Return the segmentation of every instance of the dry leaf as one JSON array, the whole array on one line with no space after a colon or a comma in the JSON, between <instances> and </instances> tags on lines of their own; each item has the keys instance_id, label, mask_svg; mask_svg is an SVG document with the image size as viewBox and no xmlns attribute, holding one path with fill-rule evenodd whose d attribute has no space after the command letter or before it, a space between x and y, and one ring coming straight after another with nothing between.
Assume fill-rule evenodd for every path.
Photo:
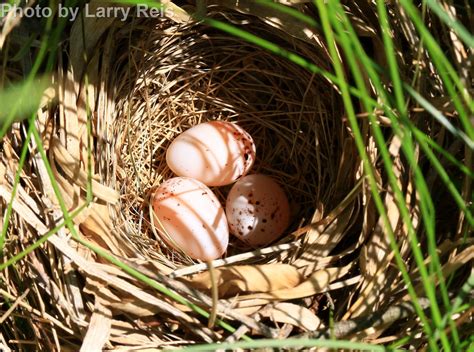
<instances>
[{"instance_id":1,"label":"dry leaf","mask_svg":"<svg viewBox=\"0 0 474 352\"><path fill-rule=\"evenodd\" d=\"M474 246L469 246L460 253L453 257L449 259L447 263L442 266L442 271L443 277L447 277L457 270L462 266L474 259ZM422 282L415 287L417 294L422 295L424 290ZM406 300L410 299L409 294L406 294L402 300ZM437 276L432 280L437 284L439 283Z\"/></svg>"},{"instance_id":2,"label":"dry leaf","mask_svg":"<svg viewBox=\"0 0 474 352\"><path fill-rule=\"evenodd\" d=\"M283 264L268 264L266 265L253 265L234 266L215 269L216 273L216 279L219 289L219 296L231 296L240 293L263 292L269 292L294 287L303 281L303 277L294 266ZM186 281L195 288L209 290L211 286L210 276L209 272L204 272L193 276Z\"/></svg>"},{"instance_id":3,"label":"dry leaf","mask_svg":"<svg viewBox=\"0 0 474 352\"><path fill-rule=\"evenodd\" d=\"M293 242L289 243L279 244L269 247L263 248L248 252L238 254L222 259L217 259L212 261L212 264L215 268L246 261L246 260L254 258L272 254L277 252L286 251L293 249L298 247L298 242ZM186 276L198 273L207 270L208 266L205 262L197 264L180 268L173 271L169 274L169 278L177 278Z\"/></svg>"},{"instance_id":4,"label":"dry leaf","mask_svg":"<svg viewBox=\"0 0 474 352\"><path fill-rule=\"evenodd\" d=\"M360 257L360 266L364 279L359 297L344 316L343 320L362 315L367 314L375 310L379 302L383 301L383 297L387 294L390 294L390 290L386 284L390 271L389 266L393 258L393 253L390 246L389 237L382 217L380 217L371 236L362 249ZM391 228L399 239L399 246L405 249L403 245L406 241L407 227L401 224L401 218L400 213L392 191L385 194L385 206L389 222ZM403 172L403 166L400 157L401 140L395 136L391 142L389 149L390 153L394 158L394 172L396 177L400 180ZM407 204L411 203L412 190L408 188L406 198ZM412 219L415 229L418 224L418 219L414 213ZM398 186L403 189L404 185L399 181Z\"/></svg>"},{"instance_id":5,"label":"dry leaf","mask_svg":"<svg viewBox=\"0 0 474 352\"><path fill-rule=\"evenodd\" d=\"M272 291L268 293L261 293L243 296L239 297L238 300L253 300L258 299L281 300L287 300L308 297L318 293L325 292L329 289L330 283L346 275L352 266L352 264L340 268L338 267L319 270L311 275L306 281L295 287Z\"/></svg>"},{"instance_id":6,"label":"dry leaf","mask_svg":"<svg viewBox=\"0 0 474 352\"><path fill-rule=\"evenodd\" d=\"M251 0L209 0L207 5L218 5L247 14L261 18L265 23L297 38L312 44L317 44L321 50L326 50L318 35L314 29L309 27L303 22L296 19L292 16L280 11Z\"/></svg>"},{"instance_id":7,"label":"dry leaf","mask_svg":"<svg viewBox=\"0 0 474 352\"><path fill-rule=\"evenodd\" d=\"M278 303L265 308L261 311L259 313L261 316L268 317L277 322L290 324L299 327L304 330L308 331L312 331L316 330L321 327L321 322L319 318L312 312L307 308L291 303L284 303Z\"/></svg>"},{"instance_id":8,"label":"dry leaf","mask_svg":"<svg viewBox=\"0 0 474 352\"><path fill-rule=\"evenodd\" d=\"M150 343L154 343L159 346L162 346L163 341L162 341L154 334L150 334L149 330L143 329L137 329L136 323L132 322L117 320L113 320L111 330L110 337L110 341L117 344L123 344L128 346L127 351L130 351L130 346L150 345ZM120 350L120 348L114 347L114 350Z\"/></svg>"},{"instance_id":9,"label":"dry leaf","mask_svg":"<svg viewBox=\"0 0 474 352\"><path fill-rule=\"evenodd\" d=\"M109 308L103 307L97 300L94 311L91 317L88 329L83 341L80 351L89 352L100 352L108 341L111 329L111 318L112 314Z\"/></svg>"},{"instance_id":10,"label":"dry leaf","mask_svg":"<svg viewBox=\"0 0 474 352\"><path fill-rule=\"evenodd\" d=\"M321 226L320 228L312 229L307 234L305 239L308 244L304 248L304 253L295 261L295 265L300 266L306 265L322 257L326 257L329 253L338 243L342 238L344 234L351 217L353 207L349 206L340 214L327 226Z\"/></svg>"},{"instance_id":11,"label":"dry leaf","mask_svg":"<svg viewBox=\"0 0 474 352\"><path fill-rule=\"evenodd\" d=\"M82 169L80 161L74 158L60 142L57 138L54 138L51 144L51 147L54 153L56 162L60 165L65 174L79 186L84 189L86 189L88 184L88 175L86 171ZM92 182L92 193L98 198L110 203L115 204L118 200L119 196L116 191L100 183L92 177L91 184Z\"/></svg>"},{"instance_id":12,"label":"dry leaf","mask_svg":"<svg viewBox=\"0 0 474 352\"><path fill-rule=\"evenodd\" d=\"M172 2L172 0L162 0L161 2L166 8L165 14L168 18L177 23L186 23L192 20L192 18L190 14L183 8L179 6Z\"/></svg>"}]
</instances>

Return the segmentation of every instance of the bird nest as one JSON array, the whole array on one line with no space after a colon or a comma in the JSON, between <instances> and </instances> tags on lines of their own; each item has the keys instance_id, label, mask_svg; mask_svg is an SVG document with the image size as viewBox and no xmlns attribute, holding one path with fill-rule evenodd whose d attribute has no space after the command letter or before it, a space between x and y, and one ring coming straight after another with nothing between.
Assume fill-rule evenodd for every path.
<instances>
[{"instance_id":1,"label":"bird nest","mask_svg":"<svg viewBox=\"0 0 474 352\"><path fill-rule=\"evenodd\" d=\"M120 187L121 201L114 210L115 227L126 237L133 238L143 255L149 257L164 256L173 268L181 264L193 264L162 243L151 227L147 204L150 192L163 181L174 176L166 164L165 155L170 142L182 132L199 123L215 120L235 121L253 136L257 150L257 160L251 172L271 175L284 186L292 207L292 224L282 242L292 242L295 238L291 233L310 223L316 209L332 209L340 200L343 192L353 186L355 177L354 164L350 165L352 176L338 174L343 154L344 142L348 137L342 118L342 104L336 90L327 81L315 77L303 68L247 42L198 23L182 25L163 20L145 24L151 31L145 36L139 27L130 34L134 40L129 51L115 62L113 71L117 73L116 115L113 121L111 134L115 140L114 151L106 162L114 168L108 174L112 183ZM310 43L297 40L258 21L252 20L246 28L264 38L280 44L282 48L305 52L311 60L327 65L328 59L321 51L313 49ZM227 256L242 253L242 245L232 239ZM221 200L225 199L228 188L213 188ZM336 189L337 177L345 177L344 189ZM247 16L230 13L238 21L243 21ZM125 46L129 38L126 34L117 47Z\"/></svg>"},{"instance_id":2,"label":"bird nest","mask_svg":"<svg viewBox=\"0 0 474 352\"><path fill-rule=\"evenodd\" d=\"M220 304L232 307L229 300L239 293L243 299L235 309L236 314L255 314L275 303L288 300L270 298L272 294L287 289L297 299L311 296L303 308L308 311L321 298L316 289L297 295L297 287L329 267L332 276L327 284L350 278L350 262L341 256L327 257L337 247L354 247L359 237L351 235L350 229L359 226L362 218L358 211L357 172L359 167L352 138L343 117L343 105L338 91L331 83L283 57L269 52L256 45L195 21L179 23L165 19L140 21L129 27L117 28L111 37L109 56L101 58L113 75L109 84L108 98L112 100L113 110L109 115L97 113L98 143L104 140L103 151L94 153L103 182L120 193L120 201L108 208L116 244L123 251L122 241L128 243L127 257L155 263L161 272L207 294L213 284L206 266L183 255L163 242L150 221L149 199L155 188L174 175L167 165L165 155L172 140L182 132L199 123L215 120L236 122L252 135L257 148L257 161L250 172L271 175L283 186L289 198L291 210L291 225L280 240L266 248L251 250L232 237L227 251L222 259L214 261L217 276L214 280L219 289ZM298 38L278 29L259 18L219 7L210 7L208 16L221 20L230 19L238 25L244 23L246 30L264 39L278 44L281 49L300 53L325 69L329 69L329 56L316 38ZM323 233L331 222L326 216L335 212L345 214L345 222L337 224L337 233ZM230 186L212 188L222 203L229 190ZM252 295L270 295L259 302ZM158 330L165 332L166 318ZM110 252L119 254L109 245ZM335 265L336 258L343 261Z\"/></svg>"},{"instance_id":3,"label":"bird nest","mask_svg":"<svg viewBox=\"0 0 474 352\"><path fill-rule=\"evenodd\" d=\"M371 313L390 301L390 295L378 278L392 278L394 291L401 284L398 270L389 270L387 256L391 251L381 226L374 217L369 191L361 179L362 169L338 90L328 81L287 59L287 52L295 52L324 70L331 68L329 54L317 32L290 27L292 22L232 8L215 6L209 8L209 17L230 22L263 39L278 45L279 55L187 17L184 11L176 12L174 18L138 19L127 22L85 18L72 27L68 68L59 74L58 106L44 108L38 122L57 184L47 181L48 169L32 153L35 180L26 179L22 186L31 190L41 188L43 196L22 194L24 201L14 206L19 215L12 220L20 226L25 223L42 235L55 225L63 207L72 213L73 230L62 227L48 238L48 245L40 254L31 256L35 279L43 283L41 291L53 301L39 304L52 328L43 327L50 344L75 349L81 343L83 349L151 347L237 339L246 334L274 338L325 330L331 318L348 319ZM257 151L257 160L251 172L271 175L283 186L290 201L291 223L281 239L267 247L249 250L233 237L224 257L213 262L214 272L208 272L208 266L181 255L164 243L151 226L149 200L154 189L173 175L166 163L165 155L168 146L177 135L196 124L212 120L235 121L253 136ZM365 120L361 122L369 157L376 163L377 153ZM207 312L216 309L220 320L214 328L207 327ZM352 336L356 332L340 328L331 332L337 337ZM213 188L221 201L225 200L229 187ZM211 302L210 294L212 286L218 287L219 302ZM32 214L38 201L48 214ZM54 204L58 190L65 204ZM403 241L401 255L407 256L407 244Z\"/></svg>"}]
</instances>

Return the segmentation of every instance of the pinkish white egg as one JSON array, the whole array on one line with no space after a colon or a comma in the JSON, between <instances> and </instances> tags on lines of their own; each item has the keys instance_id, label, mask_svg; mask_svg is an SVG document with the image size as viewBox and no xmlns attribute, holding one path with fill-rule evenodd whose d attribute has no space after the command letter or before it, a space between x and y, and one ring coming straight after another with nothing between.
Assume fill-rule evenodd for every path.
<instances>
[{"instance_id":1,"label":"pinkish white egg","mask_svg":"<svg viewBox=\"0 0 474 352\"><path fill-rule=\"evenodd\" d=\"M278 183L268 176L258 174L245 176L234 184L228 195L226 202L226 214L229 226L230 232L244 242L253 247L257 247L269 244L279 238L288 226L290 218L290 212L288 200L285 193Z\"/></svg>"},{"instance_id":2,"label":"pinkish white egg","mask_svg":"<svg viewBox=\"0 0 474 352\"><path fill-rule=\"evenodd\" d=\"M180 250L192 258L207 261L221 257L227 248L229 237L228 227L224 210L213 192L205 185L197 180L185 177L176 177L166 181L157 189L152 198L152 204L155 215L153 223L165 242L171 246Z\"/></svg>"},{"instance_id":3,"label":"pinkish white egg","mask_svg":"<svg viewBox=\"0 0 474 352\"><path fill-rule=\"evenodd\" d=\"M167 150L166 157L168 166L176 175L194 178L209 186L221 186L233 183L239 178L248 173L254 162L256 150L252 137L238 125L229 122L219 121L213 121L197 125L185 131L175 138Z\"/></svg>"}]
</instances>

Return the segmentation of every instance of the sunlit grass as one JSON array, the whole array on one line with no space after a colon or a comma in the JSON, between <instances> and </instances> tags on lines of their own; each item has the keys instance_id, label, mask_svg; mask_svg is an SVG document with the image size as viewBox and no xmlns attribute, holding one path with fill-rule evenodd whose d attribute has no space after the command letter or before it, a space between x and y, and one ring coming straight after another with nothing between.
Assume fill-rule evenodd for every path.
<instances>
[{"instance_id":1,"label":"sunlit grass","mask_svg":"<svg viewBox=\"0 0 474 352\"><path fill-rule=\"evenodd\" d=\"M333 72L322 69L302 56L232 24L210 18L201 18L203 23L245 40L286 59L330 81L340 89L348 119L378 213L383 220L385 233L389 238L394 257L419 318L431 350L457 350L466 344L459 337L458 327L452 319L453 314L469 309L465 302L467 294L473 287L473 275L469 278L453 301L449 298L447 279L443 276L441 263L437 249L436 208L428 184L415 156L419 151L425 156L466 218L468 231L472 231L474 220L472 206L453 181L440 158L447 160L468 178L474 179L474 172L418 128L410 118L408 99L413 99L430 114L431 118L460 140L467 149L474 150L474 128L470 119L474 113L474 103L461 78L426 26L412 1L400 0L400 4L409 16L423 41L423 45L442 80L459 116L461 127L449 120L415 89L414 82L404 82L400 74L386 2L376 1L388 71L383 73L377 63L367 54L339 0L314 1L320 19L315 19L292 8L271 1L259 0L258 3L291 16L323 33L332 59ZM87 201L83 207L71 213L67 208L56 181L40 135L36 127L34 111L41 97L27 101L20 99L6 110L0 109L1 125L0 137L4 137L13 121L24 118L25 112L31 117L24 122L28 127L13 185L13 199L16 193L31 140L34 140L45 166L64 219L61 223L20 253L4 260L0 267L1 271L16 263L44 243L61 229L67 227L73 239L136 279L204 317L210 317L208 312L160 283L119 260L102 248L81 237L74 224L74 217L93 202L92 185L92 154L91 138L88 138L87 170L88 174ZM359 99L370 122L370 127L379 151L386 175L408 234L409 243L423 287L423 295L431 300L429 311L424 311L418 303L418 297L410 270L401 255L395 231L390 222L375 175L375 167L368 155L354 104L354 98ZM379 124L375 110L382 110L390 121L391 137L400 139L402 153L411 169L423 226L421 232L413 223L409 208L394 170L394 160L389 151L387 138ZM46 21L44 33L32 67L26 76L24 83L13 90L6 88L0 97L27 96L42 69L49 73L53 71L57 53L50 49L53 43L57 43L66 24L63 20L58 27L53 27L53 17ZM189 347L188 350L210 350L214 348L307 347L347 348L364 350L385 351L390 348L347 341L319 340L264 340ZM436 1L429 0L425 3L444 23L452 27L461 40L469 46L474 47L474 38L463 25L446 13ZM0 240L0 251L4 247L13 210L13 200L7 205ZM121 0L122 3L162 6L153 1ZM219 319L216 324L231 333L236 330L232 325ZM340 59L341 51L343 60L348 66L354 82L349 82ZM88 135L92 134L91 113L88 107ZM368 76L377 95L376 99L366 83ZM426 236L427 254L422 246L421 233ZM381 80L382 75L392 83L389 89ZM402 346L410 341L401 340L396 346ZM429 264L424 263L427 257L431 259ZM68 6L73 6L75 2L67 2ZM242 339L251 340L245 334Z\"/></svg>"}]
</instances>

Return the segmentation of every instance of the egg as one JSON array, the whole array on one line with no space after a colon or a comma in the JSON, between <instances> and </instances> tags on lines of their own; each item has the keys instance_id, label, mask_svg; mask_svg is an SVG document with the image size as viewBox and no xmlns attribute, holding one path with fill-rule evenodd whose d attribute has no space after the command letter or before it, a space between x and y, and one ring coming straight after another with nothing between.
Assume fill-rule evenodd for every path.
<instances>
[{"instance_id":1,"label":"egg","mask_svg":"<svg viewBox=\"0 0 474 352\"><path fill-rule=\"evenodd\" d=\"M247 174L254 163L256 150L252 137L241 127L233 123L221 121L212 121L197 125L185 131L176 137L167 149L166 160L169 167L176 175L194 178L209 186L221 186L233 183L240 177Z\"/></svg>"},{"instance_id":2,"label":"egg","mask_svg":"<svg viewBox=\"0 0 474 352\"><path fill-rule=\"evenodd\" d=\"M207 261L221 257L227 248L229 239L228 226L224 210L214 193L205 185L197 180L185 177L177 177L168 180L161 184L152 197L152 204L155 215L153 221L154 226L167 244L183 252L192 258Z\"/></svg>"},{"instance_id":3,"label":"egg","mask_svg":"<svg viewBox=\"0 0 474 352\"><path fill-rule=\"evenodd\" d=\"M262 174L254 174L243 177L234 184L227 197L226 204L226 214L229 226L230 232L244 242L253 247L257 247L269 244L279 238L288 226L290 219L290 212L288 199L284 191L278 183L270 177Z\"/></svg>"}]
</instances>

